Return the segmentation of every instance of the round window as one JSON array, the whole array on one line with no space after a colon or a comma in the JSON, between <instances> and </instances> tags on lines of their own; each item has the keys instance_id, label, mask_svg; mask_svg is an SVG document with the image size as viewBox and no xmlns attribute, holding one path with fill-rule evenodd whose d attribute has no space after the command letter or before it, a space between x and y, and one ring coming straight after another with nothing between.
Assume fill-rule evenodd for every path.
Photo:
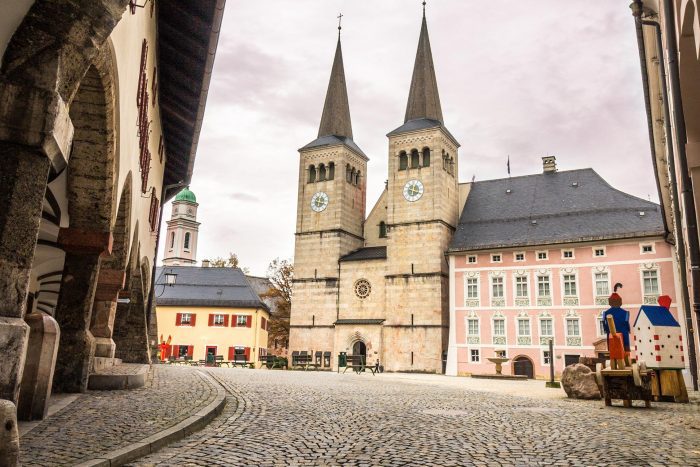
<instances>
[{"instance_id":1,"label":"round window","mask_svg":"<svg viewBox=\"0 0 700 467\"><path fill-rule=\"evenodd\" d=\"M370 294L371 290L371 284L365 279L361 279L356 281L354 287L356 295L361 299L367 298Z\"/></svg>"}]
</instances>

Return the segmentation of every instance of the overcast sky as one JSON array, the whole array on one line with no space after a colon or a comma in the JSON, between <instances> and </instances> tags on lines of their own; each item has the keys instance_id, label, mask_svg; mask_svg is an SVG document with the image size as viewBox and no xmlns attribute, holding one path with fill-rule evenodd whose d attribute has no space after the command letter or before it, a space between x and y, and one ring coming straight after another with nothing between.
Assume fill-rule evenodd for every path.
<instances>
[{"instance_id":1,"label":"overcast sky","mask_svg":"<svg viewBox=\"0 0 700 467\"><path fill-rule=\"evenodd\" d=\"M420 28L421 0L282 0L228 1L223 23L191 187L200 202L198 260L237 253L243 265L262 276L272 258L293 258L299 148L316 138L337 38L337 14L343 12L342 44L355 142L369 155L367 213L376 201L387 177L387 133L402 124ZM428 24L446 128L460 141L460 182L506 177L506 159L510 155L512 176L541 172L541 156L555 154L560 170L592 167L615 187L645 199L657 200L650 156L633 18L626 0L431 0L427 7ZM170 219L169 204L162 218Z\"/></svg>"}]
</instances>

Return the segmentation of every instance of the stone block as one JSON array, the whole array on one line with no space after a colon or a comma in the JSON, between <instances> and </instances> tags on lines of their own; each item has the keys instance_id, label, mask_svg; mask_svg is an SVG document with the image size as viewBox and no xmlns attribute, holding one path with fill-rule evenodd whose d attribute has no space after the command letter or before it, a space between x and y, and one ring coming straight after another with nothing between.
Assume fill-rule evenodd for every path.
<instances>
[{"instance_id":1,"label":"stone block","mask_svg":"<svg viewBox=\"0 0 700 467\"><path fill-rule=\"evenodd\" d=\"M19 435L16 416L16 409L14 404L7 400L0 400L0 467L15 467L20 465L19 460Z\"/></svg>"},{"instance_id":2,"label":"stone block","mask_svg":"<svg viewBox=\"0 0 700 467\"><path fill-rule=\"evenodd\" d=\"M95 337L95 357L105 358L109 359L114 357L116 348L116 344L111 338L105 337Z\"/></svg>"},{"instance_id":3,"label":"stone block","mask_svg":"<svg viewBox=\"0 0 700 467\"><path fill-rule=\"evenodd\" d=\"M561 379L561 383L568 397L579 399L596 400L601 398L600 391L596 382L594 373L586 365L580 364L569 365L563 371Z\"/></svg>"},{"instance_id":4,"label":"stone block","mask_svg":"<svg viewBox=\"0 0 700 467\"><path fill-rule=\"evenodd\" d=\"M23 319L15 318L0 317L0 346L3 362L0 366L0 399L5 399L13 401L17 401L23 372L28 341L29 333L29 327Z\"/></svg>"},{"instance_id":5,"label":"stone block","mask_svg":"<svg viewBox=\"0 0 700 467\"><path fill-rule=\"evenodd\" d=\"M27 314L25 320L29 326L29 341L20 392L18 407L18 419L23 420L39 420L45 417L48 409L54 371L60 336L60 332L58 324L53 317L41 312Z\"/></svg>"}]
</instances>

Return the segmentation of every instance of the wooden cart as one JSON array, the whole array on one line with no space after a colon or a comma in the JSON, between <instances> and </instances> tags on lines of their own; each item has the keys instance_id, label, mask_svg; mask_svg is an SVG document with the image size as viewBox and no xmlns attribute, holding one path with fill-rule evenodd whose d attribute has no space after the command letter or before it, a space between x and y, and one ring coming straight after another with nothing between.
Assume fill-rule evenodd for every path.
<instances>
[{"instance_id":1,"label":"wooden cart","mask_svg":"<svg viewBox=\"0 0 700 467\"><path fill-rule=\"evenodd\" d=\"M651 407L651 401L653 397L652 390L653 381L655 374L651 371L647 371L644 362L632 363L631 365L621 369L611 369L607 363L604 365L600 363L596 365L596 380L600 388L606 406L612 406L612 400L622 400L624 407L632 407L632 400L641 400L645 402L645 407Z\"/></svg>"}]
</instances>

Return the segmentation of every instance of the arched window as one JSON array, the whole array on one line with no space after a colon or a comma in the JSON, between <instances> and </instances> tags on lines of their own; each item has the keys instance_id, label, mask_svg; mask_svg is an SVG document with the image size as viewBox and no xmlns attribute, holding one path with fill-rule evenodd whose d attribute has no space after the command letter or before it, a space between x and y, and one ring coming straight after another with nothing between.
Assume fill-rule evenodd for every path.
<instances>
[{"instance_id":1,"label":"arched window","mask_svg":"<svg viewBox=\"0 0 700 467\"><path fill-rule=\"evenodd\" d=\"M190 234L188 231L186 234L185 232L184 243L184 249L187 250L189 249L190 245Z\"/></svg>"},{"instance_id":2,"label":"arched window","mask_svg":"<svg viewBox=\"0 0 700 467\"><path fill-rule=\"evenodd\" d=\"M356 183L355 182L356 176L356 170L353 166L351 170L349 182L352 184Z\"/></svg>"},{"instance_id":3,"label":"arched window","mask_svg":"<svg viewBox=\"0 0 700 467\"><path fill-rule=\"evenodd\" d=\"M326 168L324 164L320 164L319 167L319 173L318 180L321 181L325 181L326 179Z\"/></svg>"},{"instance_id":4,"label":"arched window","mask_svg":"<svg viewBox=\"0 0 700 467\"><path fill-rule=\"evenodd\" d=\"M356 186L359 185L360 181L360 171L357 171L355 175L354 182L354 183Z\"/></svg>"},{"instance_id":5,"label":"arched window","mask_svg":"<svg viewBox=\"0 0 700 467\"><path fill-rule=\"evenodd\" d=\"M352 181L352 174L351 167L348 163L346 166L346 181L349 183L353 182Z\"/></svg>"},{"instance_id":6,"label":"arched window","mask_svg":"<svg viewBox=\"0 0 700 467\"><path fill-rule=\"evenodd\" d=\"M386 238L387 236L387 231L386 224L383 220L379 225L379 238Z\"/></svg>"},{"instance_id":7,"label":"arched window","mask_svg":"<svg viewBox=\"0 0 700 467\"><path fill-rule=\"evenodd\" d=\"M414 148L411 152L411 168L418 168L420 165L420 159L418 151Z\"/></svg>"},{"instance_id":8,"label":"arched window","mask_svg":"<svg viewBox=\"0 0 700 467\"><path fill-rule=\"evenodd\" d=\"M312 183L316 181L316 170L315 166L311 165L309 168L308 183Z\"/></svg>"},{"instance_id":9,"label":"arched window","mask_svg":"<svg viewBox=\"0 0 700 467\"><path fill-rule=\"evenodd\" d=\"M430 149L426 147L424 147L422 153L422 167L429 167L430 165Z\"/></svg>"},{"instance_id":10,"label":"arched window","mask_svg":"<svg viewBox=\"0 0 700 467\"><path fill-rule=\"evenodd\" d=\"M454 158L450 158L450 174L454 175L455 173L455 165Z\"/></svg>"},{"instance_id":11,"label":"arched window","mask_svg":"<svg viewBox=\"0 0 700 467\"><path fill-rule=\"evenodd\" d=\"M171 249L174 248L175 236L175 232L171 232L170 239L170 247Z\"/></svg>"},{"instance_id":12,"label":"arched window","mask_svg":"<svg viewBox=\"0 0 700 467\"><path fill-rule=\"evenodd\" d=\"M442 155L443 163L443 169L447 171L448 169L448 161L449 155L443 151Z\"/></svg>"},{"instance_id":13,"label":"arched window","mask_svg":"<svg viewBox=\"0 0 700 467\"><path fill-rule=\"evenodd\" d=\"M330 162L329 165L328 170L328 174L327 179L329 180L333 180L334 178L335 170L335 166L334 162Z\"/></svg>"},{"instance_id":14,"label":"arched window","mask_svg":"<svg viewBox=\"0 0 700 467\"><path fill-rule=\"evenodd\" d=\"M408 167L408 160L407 155L405 151L401 151L399 155L399 170L406 170Z\"/></svg>"}]
</instances>

